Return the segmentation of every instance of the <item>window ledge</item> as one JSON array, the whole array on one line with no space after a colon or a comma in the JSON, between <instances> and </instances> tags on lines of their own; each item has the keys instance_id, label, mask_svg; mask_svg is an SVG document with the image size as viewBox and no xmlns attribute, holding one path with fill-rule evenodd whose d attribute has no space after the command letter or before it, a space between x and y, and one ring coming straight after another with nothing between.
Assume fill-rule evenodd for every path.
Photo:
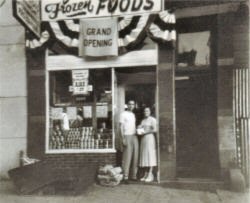
<instances>
[{"instance_id":1,"label":"window ledge","mask_svg":"<svg viewBox=\"0 0 250 203\"><path fill-rule=\"evenodd\" d=\"M46 154L66 154L73 153L77 154L84 153L116 153L116 150L114 149L58 149L54 150L46 150Z\"/></svg>"}]
</instances>

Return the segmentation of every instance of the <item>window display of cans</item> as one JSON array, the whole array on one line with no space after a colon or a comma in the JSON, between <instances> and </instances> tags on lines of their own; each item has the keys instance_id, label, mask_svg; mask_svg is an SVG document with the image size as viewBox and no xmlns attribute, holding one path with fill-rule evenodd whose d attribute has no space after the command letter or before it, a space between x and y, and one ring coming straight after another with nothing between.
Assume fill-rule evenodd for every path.
<instances>
[{"instance_id":1,"label":"window display of cans","mask_svg":"<svg viewBox=\"0 0 250 203\"><path fill-rule=\"evenodd\" d=\"M52 132L50 137L49 144L49 148L52 149L107 149L112 148L112 131L107 130L106 132L95 132L92 127L87 127L71 128L68 130L61 130L61 129L56 127L56 128L51 130L50 132Z\"/></svg>"},{"instance_id":2,"label":"window display of cans","mask_svg":"<svg viewBox=\"0 0 250 203\"><path fill-rule=\"evenodd\" d=\"M47 148L51 152L55 151L63 153L74 149L74 153L81 152L85 150L114 149L113 132L112 94L112 73L110 68L106 68L104 69L76 69L72 70L50 71L49 76L49 106L47 114L49 117L47 126L49 127L48 134L46 135L48 144Z\"/></svg>"}]
</instances>

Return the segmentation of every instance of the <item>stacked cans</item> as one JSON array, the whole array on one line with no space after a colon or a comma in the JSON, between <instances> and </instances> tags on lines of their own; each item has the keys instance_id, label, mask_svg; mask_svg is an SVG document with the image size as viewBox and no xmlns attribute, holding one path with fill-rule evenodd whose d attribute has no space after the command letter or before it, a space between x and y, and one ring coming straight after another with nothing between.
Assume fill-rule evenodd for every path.
<instances>
[{"instance_id":1,"label":"stacked cans","mask_svg":"<svg viewBox=\"0 0 250 203\"><path fill-rule=\"evenodd\" d=\"M58 129L54 130L53 130L50 136L50 140L49 145L50 149L64 149L65 147L65 138L62 131Z\"/></svg>"},{"instance_id":2,"label":"stacked cans","mask_svg":"<svg viewBox=\"0 0 250 203\"><path fill-rule=\"evenodd\" d=\"M80 147L82 149L94 149L95 147L95 142L93 128L91 127L82 127L81 130L82 130L81 132Z\"/></svg>"},{"instance_id":3,"label":"stacked cans","mask_svg":"<svg viewBox=\"0 0 250 203\"><path fill-rule=\"evenodd\" d=\"M78 128L71 128L70 130L66 131L58 130L60 129L51 130L50 139L50 149L103 149L112 148L112 134L108 133L95 133L93 129L93 127L82 127Z\"/></svg>"}]
</instances>

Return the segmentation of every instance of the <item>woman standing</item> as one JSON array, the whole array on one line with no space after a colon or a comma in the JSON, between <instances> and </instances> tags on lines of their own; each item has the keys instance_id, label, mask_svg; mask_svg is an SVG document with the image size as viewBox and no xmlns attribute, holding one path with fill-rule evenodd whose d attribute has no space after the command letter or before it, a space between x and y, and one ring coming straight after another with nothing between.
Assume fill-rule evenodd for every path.
<instances>
[{"instance_id":1,"label":"woman standing","mask_svg":"<svg viewBox=\"0 0 250 203\"><path fill-rule=\"evenodd\" d=\"M156 124L156 120L155 118L151 116L151 111L149 107L144 108L144 118L141 122L140 126L138 128L138 134L142 136L141 142L140 145L140 157L139 166L145 168L145 173L141 181L150 182L154 181L153 171L153 167L157 165L156 147L156 143L154 133L156 133L157 129Z\"/></svg>"}]
</instances>

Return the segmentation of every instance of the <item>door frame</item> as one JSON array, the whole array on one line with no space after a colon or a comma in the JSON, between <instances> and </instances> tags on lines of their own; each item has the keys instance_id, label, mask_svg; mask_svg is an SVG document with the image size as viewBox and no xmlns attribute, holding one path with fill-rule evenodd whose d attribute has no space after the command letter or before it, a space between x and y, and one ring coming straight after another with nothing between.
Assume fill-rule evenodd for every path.
<instances>
[{"instance_id":1,"label":"door frame","mask_svg":"<svg viewBox=\"0 0 250 203\"><path fill-rule=\"evenodd\" d=\"M158 166L157 175L157 182L160 183L160 141L159 122L159 95L158 80L158 76L157 72L158 64L155 64L154 66L153 64L155 76L155 115L157 122L157 133L156 138L157 156L157 168ZM117 104L115 100L114 103L114 110L113 108L114 117L112 118L118 118L117 108ZM147 67L151 67L152 69L152 65L148 65L148 64L143 66L141 65L135 67L140 69L142 69L142 73ZM112 70L113 74L115 75L116 70L121 68L122 67L113 67ZM130 66L126 67L124 65L122 68L134 68ZM118 94L117 90L118 84L117 86L113 92L115 92ZM125 101L125 92L126 88L124 88L124 103ZM115 99L117 95L113 95L114 100ZM114 121L113 126L117 126ZM117 80L117 78L118 77L114 76L115 80ZM113 130L117 132L117 129L115 129ZM117 82L118 81L114 82L117 83ZM144 83L139 83L142 84Z\"/></svg>"}]
</instances>

